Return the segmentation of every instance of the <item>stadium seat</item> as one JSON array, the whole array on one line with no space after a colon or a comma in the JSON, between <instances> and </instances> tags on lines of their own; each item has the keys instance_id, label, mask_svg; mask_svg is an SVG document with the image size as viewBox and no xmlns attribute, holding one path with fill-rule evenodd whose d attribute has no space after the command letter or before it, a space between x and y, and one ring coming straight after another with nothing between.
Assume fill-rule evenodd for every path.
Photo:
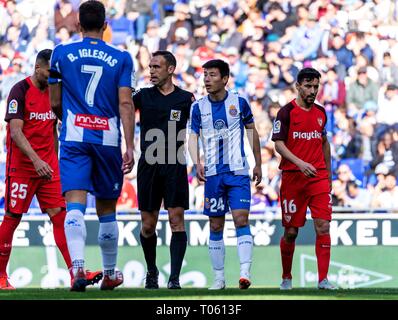
<instances>
[{"instance_id":1,"label":"stadium seat","mask_svg":"<svg viewBox=\"0 0 398 320\"><path fill-rule=\"evenodd\" d=\"M367 167L363 161L362 159L352 158L346 158L348 159L343 159L338 162L338 166L342 165L343 164L347 164L350 168L355 177L363 184L364 182L365 177L365 173L367 169Z\"/></svg>"}]
</instances>

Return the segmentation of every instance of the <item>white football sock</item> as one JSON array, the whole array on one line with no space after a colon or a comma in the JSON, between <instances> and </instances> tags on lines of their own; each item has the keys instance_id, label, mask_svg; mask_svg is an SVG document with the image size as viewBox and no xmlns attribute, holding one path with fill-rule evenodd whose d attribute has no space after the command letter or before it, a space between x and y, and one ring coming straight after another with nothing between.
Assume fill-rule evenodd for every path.
<instances>
[{"instance_id":1,"label":"white football sock","mask_svg":"<svg viewBox=\"0 0 398 320\"><path fill-rule=\"evenodd\" d=\"M223 239L215 241L216 240L209 240L209 253L211 262L215 276L216 281L217 280L224 280L224 269L225 251L225 247Z\"/></svg>"},{"instance_id":2,"label":"white football sock","mask_svg":"<svg viewBox=\"0 0 398 320\"><path fill-rule=\"evenodd\" d=\"M84 268L84 254L86 235L86 228L84 218L84 214L80 210L74 209L67 212L65 219L64 225L66 238L69 252L72 261L73 267L73 273L76 274L78 268L80 267Z\"/></svg>"},{"instance_id":3,"label":"white football sock","mask_svg":"<svg viewBox=\"0 0 398 320\"><path fill-rule=\"evenodd\" d=\"M253 243L253 239L252 235L242 235L237 238L237 244L238 254L240 262L240 276L245 278L250 277L250 271L252 260Z\"/></svg>"},{"instance_id":4,"label":"white football sock","mask_svg":"<svg viewBox=\"0 0 398 320\"><path fill-rule=\"evenodd\" d=\"M104 275L108 275L111 279L115 279L115 269L117 260L118 246L118 241L119 233L118 226L116 221L112 221L110 222L100 222L99 230L98 235L98 242L101 248L103 267L104 271Z\"/></svg>"}]
</instances>

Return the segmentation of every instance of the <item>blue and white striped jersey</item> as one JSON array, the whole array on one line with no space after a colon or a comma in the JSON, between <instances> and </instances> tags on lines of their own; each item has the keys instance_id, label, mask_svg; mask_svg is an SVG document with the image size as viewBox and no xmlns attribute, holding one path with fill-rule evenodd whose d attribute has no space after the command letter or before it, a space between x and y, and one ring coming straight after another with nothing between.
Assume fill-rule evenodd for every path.
<instances>
[{"instance_id":1,"label":"blue and white striped jersey","mask_svg":"<svg viewBox=\"0 0 398 320\"><path fill-rule=\"evenodd\" d=\"M54 49L51 60L49 84L62 82L62 101L63 115L60 141L86 142L96 144L110 146L120 146L120 121L118 91L119 87L133 87L133 63L129 53L108 44L101 40L87 37L78 41L63 45L59 45Z\"/></svg>"},{"instance_id":2,"label":"blue and white striped jersey","mask_svg":"<svg viewBox=\"0 0 398 320\"><path fill-rule=\"evenodd\" d=\"M233 172L236 174L248 174L249 167L244 150L244 125L254 122L253 117L248 101L244 97L233 91L228 91L224 100L215 102L210 100L208 95L194 102L191 109L190 126L190 131L200 135L204 149L205 163L205 175L210 176L225 172Z\"/></svg>"}]
</instances>

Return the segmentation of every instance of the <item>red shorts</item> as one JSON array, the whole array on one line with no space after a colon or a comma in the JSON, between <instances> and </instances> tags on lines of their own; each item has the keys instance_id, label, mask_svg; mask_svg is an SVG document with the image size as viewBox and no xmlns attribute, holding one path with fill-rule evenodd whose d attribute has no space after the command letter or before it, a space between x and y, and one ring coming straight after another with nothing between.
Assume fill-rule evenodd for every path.
<instances>
[{"instance_id":1,"label":"red shorts","mask_svg":"<svg viewBox=\"0 0 398 320\"><path fill-rule=\"evenodd\" d=\"M29 208L34 195L37 197L41 210L45 213L45 209L56 208L66 208L65 201L61 193L61 187L60 178L56 178L55 180L47 180L39 178L19 177L6 177L5 207L5 211L14 214L21 214L27 212Z\"/></svg>"},{"instance_id":2,"label":"red shorts","mask_svg":"<svg viewBox=\"0 0 398 320\"><path fill-rule=\"evenodd\" d=\"M328 174L327 170L318 170L318 176L311 178L306 177L301 171L284 171L282 174L282 180L280 193L280 197L282 213L282 223L284 227L303 227L306 221L306 217L307 207L309 207L311 212L311 217L314 219L318 218L330 221L332 214L332 207Z\"/></svg>"}]
</instances>

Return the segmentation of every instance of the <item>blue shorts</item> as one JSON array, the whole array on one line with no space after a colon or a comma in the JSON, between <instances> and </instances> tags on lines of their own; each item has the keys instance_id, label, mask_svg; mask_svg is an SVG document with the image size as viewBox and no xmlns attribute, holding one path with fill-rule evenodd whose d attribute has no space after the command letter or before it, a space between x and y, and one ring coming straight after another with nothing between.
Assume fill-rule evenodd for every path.
<instances>
[{"instance_id":1,"label":"blue shorts","mask_svg":"<svg viewBox=\"0 0 398 320\"><path fill-rule=\"evenodd\" d=\"M100 199L107 199L111 200L119 197L123 183L122 158L120 147L106 146L81 142L62 141L60 148L60 170L62 189L62 193L72 190L85 190L90 192L96 197Z\"/></svg>"},{"instance_id":2,"label":"blue shorts","mask_svg":"<svg viewBox=\"0 0 398 320\"><path fill-rule=\"evenodd\" d=\"M250 208L251 193L250 188L250 179L248 175L235 175L232 171L215 175L214 176L206 177L207 181L205 183L205 195L204 214L210 216L221 216L226 214L230 209L233 210L242 209L249 210Z\"/></svg>"}]
</instances>

